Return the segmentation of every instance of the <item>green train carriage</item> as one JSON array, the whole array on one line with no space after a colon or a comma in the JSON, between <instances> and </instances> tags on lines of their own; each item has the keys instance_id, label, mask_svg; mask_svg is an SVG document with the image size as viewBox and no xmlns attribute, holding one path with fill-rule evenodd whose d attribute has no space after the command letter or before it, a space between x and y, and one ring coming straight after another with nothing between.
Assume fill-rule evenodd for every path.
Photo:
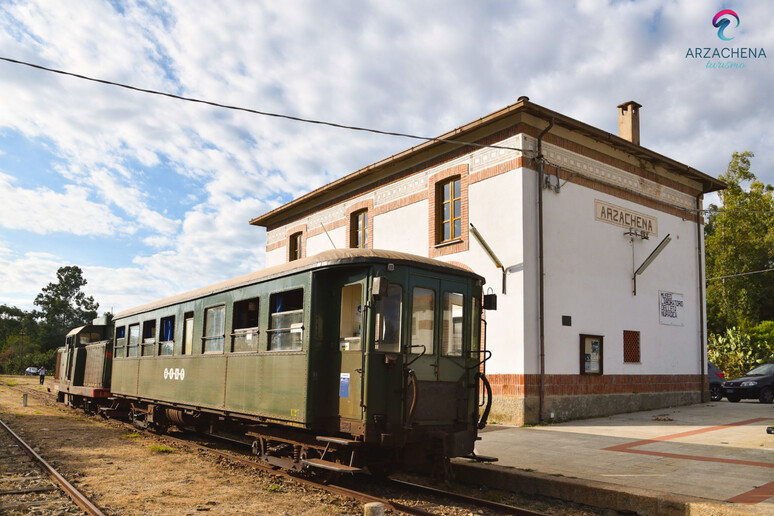
<instances>
[{"instance_id":1,"label":"green train carriage","mask_svg":"<svg viewBox=\"0 0 774 516\"><path fill-rule=\"evenodd\" d=\"M112 396L127 403L135 423L161 430L172 425L241 434L252 440L255 452L266 462L294 469L310 466L349 472L368 465L372 471L394 464L421 466L438 459L472 454L479 424L480 358L479 344L483 278L469 271L431 259L389 251L350 249L334 250L118 313L113 320Z\"/></svg>"}]
</instances>

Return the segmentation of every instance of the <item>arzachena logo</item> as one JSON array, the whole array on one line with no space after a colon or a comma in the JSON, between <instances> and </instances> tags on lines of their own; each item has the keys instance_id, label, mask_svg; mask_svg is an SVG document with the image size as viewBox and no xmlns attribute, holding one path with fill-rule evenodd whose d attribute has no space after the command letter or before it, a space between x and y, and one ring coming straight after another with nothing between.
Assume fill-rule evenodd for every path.
<instances>
[{"instance_id":1,"label":"arzachena logo","mask_svg":"<svg viewBox=\"0 0 774 516\"><path fill-rule=\"evenodd\" d=\"M733 10L727 9L723 9L714 16L712 22L714 27L718 28L718 36L721 40L730 41L734 37L726 37L725 30L731 23L731 16L736 20L735 28L739 26L740 22L739 16Z\"/></svg>"}]
</instances>

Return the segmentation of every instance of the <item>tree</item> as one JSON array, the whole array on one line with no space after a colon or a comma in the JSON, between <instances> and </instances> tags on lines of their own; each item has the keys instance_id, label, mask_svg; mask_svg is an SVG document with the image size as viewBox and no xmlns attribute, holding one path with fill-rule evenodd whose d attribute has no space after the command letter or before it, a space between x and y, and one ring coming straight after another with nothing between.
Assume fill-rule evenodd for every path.
<instances>
[{"instance_id":1,"label":"tree","mask_svg":"<svg viewBox=\"0 0 774 516\"><path fill-rule=\"evenodd\" d=\"M64 337L72 328L90 323L97 315L98 305L91 296L87 296L80 289L88 283L83 277L81 268L75 266L68 266L57 269L57 283L49 283L35 299L34 304L42 309L36 314L43 319L41 326L41 342L44 351L60 346L64 342Z\"/></svg>"},{"instance_id":2,"label":"tree","mask_svg":"<svg viewBox=\"0 0 774 516\"><path fill-rule=\"evenodd\" d=\"M750 169L753 153L746 151L742 153L734 153L725 173L718 177L729 185L726 190L719 192L721 204L719 208L713 205L705 230L708 326L711 332L720 334L733 327L745 332L764 320L774 320L774 272L739 275L774 268L774 202L772 195L774 188L759 181ZM726 276L735 276L722 279L718 279Z\"/></svg>"}]
</instances>

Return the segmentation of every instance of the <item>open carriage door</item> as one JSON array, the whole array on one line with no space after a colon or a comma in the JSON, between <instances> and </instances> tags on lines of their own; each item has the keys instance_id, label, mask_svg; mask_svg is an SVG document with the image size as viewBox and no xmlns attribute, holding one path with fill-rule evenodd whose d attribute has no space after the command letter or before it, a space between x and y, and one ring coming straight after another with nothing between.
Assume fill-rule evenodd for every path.
<instances>
[{"instance_id":1,"label":"open carriage door","mask_svg":"<svg viewBox=\"0 0 774 516\"><path fill-rule=\"evenodd\" d=\"M365 279L345 283L340 289L339 334L340 367L339 388L339 416L343 419L362 421L362 392L364 365L363 357L365 320L365 298L366 290Z\"/></svg>"}]
</instances>

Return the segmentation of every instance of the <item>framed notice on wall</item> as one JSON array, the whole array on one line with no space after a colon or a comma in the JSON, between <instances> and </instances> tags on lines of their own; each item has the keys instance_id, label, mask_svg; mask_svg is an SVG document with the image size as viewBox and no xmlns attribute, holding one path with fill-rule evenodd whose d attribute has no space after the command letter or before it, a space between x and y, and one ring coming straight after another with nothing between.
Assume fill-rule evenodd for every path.
<instances>
[{"instance_id":1,"label":"framed notice on wall","mask_svg":"<svg viewBox=\"0 0 774 516\"><path fill-rule=\"evenodd\" d=\"M580 374L603 374L603 336L580 334Z\"/></svg>"},{"instance_id":2,"label":"framed notice on wall","mask_svg":"<svg viewBox=\"0 0 774 516\"><path fill-rule=\"evenodd\" d=\"M659 323L665 325L684 326L684 308L683 295L678 293L658 291L659 301Z\"/></svg>"}]
</instances>

